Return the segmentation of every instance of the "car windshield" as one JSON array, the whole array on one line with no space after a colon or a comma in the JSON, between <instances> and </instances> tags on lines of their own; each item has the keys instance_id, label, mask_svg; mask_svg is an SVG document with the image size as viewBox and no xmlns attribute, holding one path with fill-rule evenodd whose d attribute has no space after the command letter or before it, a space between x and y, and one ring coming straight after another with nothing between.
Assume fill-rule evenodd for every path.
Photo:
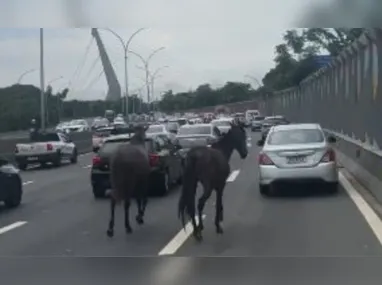
<instances>
[{"instance_id":1,"label":"car windshield","mask_svg":"<svg viewBox=\"0 0 382 285\"><path fill-rule=\"evenodd\" d=\"M213 125L218 127L221 126L230 126L230 121L226 120L228 121L224 120L220 120L218 121L213 121L212 123Z\"/></svg>"},{"instance_id":2,"label":"car windshield","mask_svg":"<svg viewBox=\"0 0 382 285\"><path fill-rule=\"evenodd\" d=\"M149 133L159 133L163 132L163 126L150 126L147 130L146 132Z\"/></svg>"},{"instance_id":3,"label":"car windshield","mask_svg":"<svg viewBox=\"0 0 382 285\"><path fill-rule=\"evenodd\" d=\"M179 129L178 135L210 135L211 133L211 127L209 126L195 126L191 127L183 127Z\"/></svg>"},{"instance_id":4,"label":"car windshield","mask_svg":"<svg viewBox=\"0 0 382 285\"><path fill-rule=\"evenodd\" d=\"M108 137L111 133L112 129L108 128L106 129L98 129L94 132L95 136L100 137Z\"/></svg>"},{"instance_id":5,"label":"car windshield","mask_svg":"<svg viewBox=\"0 0 382 285\"><path fill-rule=\"evenodd\" d=\"M260 121L264 120L264 117L262 116L255 116L254 119L256 121Z\"/></svg>"},{"instance_id":6,"label":"car windshield","mask_svg":"<svg viewBox=\"0 0 382 285\"><path fill-rule=\"evenodd\" d=\"M75 121L71 121L70 124L71 126L78 125L86 125L85 121L81 120L73 120Z\"/></svg>"},{"instance_id":7,"label":"car windshield","mask_svg":"<svg viewBox=\"0 0 382 285\"><path fill-rule=\"evenodd\" d=\"M294 129L289 130L283 130L272 132L270 135L267 143L270 145L283 145L298 144L302 144L319 143L324 142L324 135L320 130L316 129Z\"/></svg>"},{"instance_id":8,"label":"car windshield","mask_svg":"<svg viewBox=\"0 0 382 285\"><path fill-rule=\"evenodd\" d=\"M60 141L60 138L58 134L56 133L37 133L37 134L31 137L31 141L34 142L47 142Z\"/></svg>"},{"instance_id":9,"label":"car windshield","mask_svg":"<svg viewBox=\"0 0 382 285\"><path fill-rule=\"evenodd\" d=\"M267 118L264 120L264 124L269 124L273 125L278 124L286 124L288 123L286 119L282 118Z\"/></svg>"},{"instance_id":10,"label":"car windshield","mask_svg":"<svg viewBox=\"0 0 382 285\"><path fill-rule=\"evenodd\" d=\"M178 130L178 123L169 122L166 126L166 129L169 130Z\"/></svg>"},{"instance_id":11,"label":"car windshield","mask_svg":"<svg viewBox=\"0 0 382 285\"><path fill-rule=\"evenodd\" d=\"M128 144L130 143L130 139L129 139L123 138L125 139L120 139L116 140L106 141L103 145L99 151L99 154L103 156L107 156L111 155L114 151L116 151L119 146L123 144ZM150 152L151 150L152 152L152 141L147 139L145 142L146 149Z\"/></svg>"}]
</instances>

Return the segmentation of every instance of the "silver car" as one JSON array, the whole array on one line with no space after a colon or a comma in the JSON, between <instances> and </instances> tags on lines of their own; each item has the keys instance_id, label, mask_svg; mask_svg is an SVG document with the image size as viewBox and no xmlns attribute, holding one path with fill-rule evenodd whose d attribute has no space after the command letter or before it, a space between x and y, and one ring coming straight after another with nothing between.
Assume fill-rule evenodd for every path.
<instances>
[{"instance_id":1,"label":"silver car","mask_svg":"<svg viewBox=\"0 0 382 285\"><path fill-rule=\"evenodd\" d=\"M336 156L331 144L335 143L335 137L330 137L326 138L319 124L291 124L289 125L279 125L271 128L266 139L258 141L258 146L264 146L258 157L259 167L259 187L261 195L270 195L272 187L279 183L292 182L314 182L321 183L327 186L327 190L333 193L337 191L338 187L338 170L336 164Z\"/></svg>"},{"instance_id":2,"label":"silver car","mask_svg":"<svg viewBox=\"0 0 382 285\"><path fill-rule=\"evenodd\" d=\"M154 125L150 125L146 131L146 134L150 135L148 136L164 135L172 142L174 143L176 136L176 135L172 133L167 130L166 125L162 124L152 124Z\"/></svg>"}]
</instances>

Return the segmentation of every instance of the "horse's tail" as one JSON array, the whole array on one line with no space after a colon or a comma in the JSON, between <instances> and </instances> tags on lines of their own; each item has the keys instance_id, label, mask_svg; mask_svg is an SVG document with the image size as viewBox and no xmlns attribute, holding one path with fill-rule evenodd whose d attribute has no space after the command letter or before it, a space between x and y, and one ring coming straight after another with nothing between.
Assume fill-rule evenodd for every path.
<instances>
[{"instance_id":1,"label":"horse's tail","mask_svg":"<svg viewBox=\"0 0 382 285\"><path fill-rule=\"evenodd\" d=\"M197 158L196 153L189 153L186 158L183 176L183 180L182 191L179 201L178 208L178 216L181 220L184 229L185 227L185 216L186 212L190 213L195 212L195 198L197 178L195 174L196 168L195 169Z\"/></svg>"}]
</instances>

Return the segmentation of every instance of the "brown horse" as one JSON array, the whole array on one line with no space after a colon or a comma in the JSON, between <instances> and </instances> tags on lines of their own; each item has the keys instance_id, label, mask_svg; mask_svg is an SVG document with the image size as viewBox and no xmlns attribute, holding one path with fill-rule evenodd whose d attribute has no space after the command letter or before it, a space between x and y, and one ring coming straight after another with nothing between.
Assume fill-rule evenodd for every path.
<instances>
[{"instance_id":1,"label":"brown horse","mask_svg":"<svg viewBox=\"0 0 382 285\"><path fill-rule=\"evenodd\" d=\"M230 173L230 168L229 161L234 149L238 151L242 159L246 158L248 152L246 138L246 132L244 128L241 124L232 124L230 130L225 134L223 134L219 141L215 143L210 147L199 146L191 149L187 154L185 163L182 192L179 202L178 209L178 213L184 228L185 224L185 212L190 216L193 227L193 235L198 240L202 240L202 231L204 228L202 218L203 210L206 202L209 198L214 190L216 191L216 207L215 224L217 233L222 234L223 230L220 223L223 221L223 191L225 187L227 179ZM203 193L197 202L199 225L196 225L195 214L195 197L198 181L203 185Z\"/></svg>"},{"instance_id":2,"label":"brown horse","mask_svg":"<svg viewBox=\"0 0 382 285\"><path fill-rule=\"evenodd\" d=\"M112 189L110 203L111 211L111 215L108 227L107 234L110 238L114 236L115 205L124 200L125 228L127 233L132 233L132 230L129 219L130 200L135 197L137 202L138 212L136 219L137 223L141 225L144 223L144 216L147 203L148 189L148 182L150 171L148 153L145 147L145 128L141 126L136 126L135 132L130 141L131 143L121 144L111 158L110 163Z\"/></svg>"}]
</instances>

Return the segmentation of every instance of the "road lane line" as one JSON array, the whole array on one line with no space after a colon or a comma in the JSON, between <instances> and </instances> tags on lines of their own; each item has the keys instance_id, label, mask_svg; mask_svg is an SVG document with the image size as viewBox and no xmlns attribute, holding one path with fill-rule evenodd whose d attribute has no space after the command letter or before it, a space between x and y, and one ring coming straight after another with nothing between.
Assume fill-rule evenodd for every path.
<instances>
[{"instance_id":1,"label":"road lane line","mask_svg":"<svg viewBox=\"0 0 382 285\"><path fill-rule=\"evenodd\" d=\"M7 226L0 228L0 235L10 231L14 229L22 226L26 224L28 222L24 221L19 221L17 222L16 222Z\"/></svg>"},{"instance_id":2,"label":"road lane line","mask_svg":"<svg viewBox=\"0 0 382 285\"><path fill-rule=\"evenodd\" d=\"M227 179L226 181L228 182L232 182L235 181L235 180L239 174L240 172L240 170L236 170L232 171L230 175Z\"/></svg>"},{"instance_id":3,"label":"road lane line","mask_svg":"<svg viewBox=\"0 0 382 285\"><path fill-rule=\"evenodd\" d=\"M25 181L27 182L23 182L22 185L24 186L34 183L34 181Z\"/></svg>"},{"instance_id":4,"label":"road lane line","mask_svg":"<svg viewBox=\"0 0 382 285\"><path fill-rule=\"evenodd\" d=\"M185 242L191 234L193 231L193 229L191 221L190 221L186 224L185 229L181 229L169 243L160 251L158 255L171 255L175 253ZM203 215L202 217L203 221L206 217L206 215ZM198 217L196 217L197 223L198 221Z\"/></svg>"},{"instance_id":5,"label":"road lane line","mask_svg":"<svg viewBox=\"0 0 382 285\"><path fill-rule=\"evenodd\" d=\"M92 167L92 165L87 165L82 167L85 169L87 169Z\"/></svg>"},{"instance_id":6,"label":"road lane line","mask_svg":"<svg viewBox=\"0 0 382 285\"><path fill-rule=\"evenodd\" d=\"M371 207L340 171L339 176L340 182L347 193L365 219L368 224L379 241L382 246L382 221Z\"/></svg>"}]
</instances>

